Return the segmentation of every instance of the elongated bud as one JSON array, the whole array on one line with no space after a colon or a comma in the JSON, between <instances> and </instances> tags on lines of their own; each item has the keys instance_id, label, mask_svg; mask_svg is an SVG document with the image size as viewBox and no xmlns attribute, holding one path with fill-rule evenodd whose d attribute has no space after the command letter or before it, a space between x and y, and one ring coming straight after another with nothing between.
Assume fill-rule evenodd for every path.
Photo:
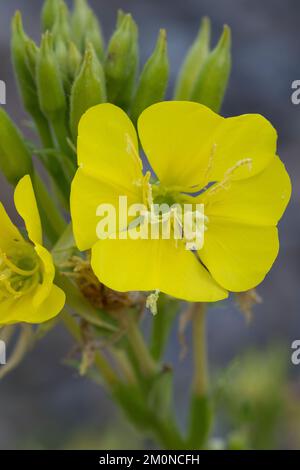
<instances>
[{"instance_id":1,"label":"elongated bud","mask_svg":"<svg viewBox=\"0 0 300 470\"><path fill-rule=\"evenodd\" d=\"M25 144L24 140L19 130L15 126L10 118L2 107L0 107L0 168L6 178L11 184L16 185L19 180L26 174L31 174L33 170L31 155Z\"/></svg>"},{"instance_id":2,"label":"elongated bud","mask_svg":"<svg viewBox=\"0 0 300 470\"><path fill-rule=\"evenodd\" d=\"M42 111L48 119L52 120L58 112L59 113L66 108L66 101L63 84L56 57L53 48L53 39L51 33L47 32L43 36L40 51L37 62L37 84L40 107Z\"/></svg>"},{"instance_id":3,"label":"elongated bud","mask_svg":"<svg viewBox=\"0 0 300 470\"><path fill-rule=\"evenodd\" d=\"M71 34L70 24L69 11L67 6L63 0L60 0L58 7L58 9L55 21L53 25L52 32L54 40L54 44L55 42L57 37L59 37L63 40L67 42L70 38Z\"/></svg>"},{"instance_id":4,"label":"elongated bud","mask_svg":"<svg viewBox=\"0 0 300 470\"><path fill-rule=\"evenodd\" d=\"M52 29L52 34L55 54L57 59L65 90L67 93L69 90L68 67L68 43L71 37L69 14L68 8L65 3L61 0L55 22Z\"/></svg>"},{"instance_id":5,"label":"elongated bud","mask_svg":"<svg viewBox=\"0 0 300 470\"><path fill-rule=\"evenodd\" d=\"M85 44L85 37L90 15L90 8L88 5L86 0L74 0L74 6L75 4L74 10L72 16L71 23L73 39L79 49L83 52Z\"/></svg>"},{"instance_id":6,"label":"elongated bud","mask_svg":"<svg viewBox=\"0 0 300 470\"><path fill-rule=\"evenodd\" d=\"M85 44L91 43L92 44L99 59L103 60L104 56L104 41L102 32L100 24L98 20L91 10L87 26L87 29L85 39Z\"/></svg>"},{"instance_id":7,"label":"elongated bud","mask_svg":"<svg viewBox=\"0 0 300 470\"><path fill-rule=\"evenodd\" d=\"M85 50L87 44L91 42L99 58L103 58L104 48L104 44L103 37L100 24L98 20L89 6L87 0L75 0L75 6L71 21L73 38L74 41L81 52Z\"/></svg>"},{"instance_id":8,"label":"elongated bud","mask_svg":"<svg viewBox=\"0 0 300 470\"><path fill-rule=\"evenodd\" d=\"M125 13L122 9L118 9L117 14L116 28L120 27L121 23L123 20L126 14Z\"/></svg>"},{"instance_id":9,"label":"elongated bud","mask_svg":"<svg viewBox=\"0 0 300 470\"><path fill-rule=\"evenodd\" d=\"M39 55L38 50L33 42L24 32L22 25L22 20L20 12L16 12L12 24L12 38L11 42L12 58L19 91L25 109L33 119L44 145L47 147L51 147L51 135L47 121L40 109L36 83L36 68L37 56Z\"/></svg>"},{"instance_id":10,"label":"elongated bud","mask_svg":"<svg viewBox=\"0 0 300 470\"><path fill-rule=\"evenodd\" d=\"M136 77L138 62L138 37L137 27L130 14L126 14L117 28L110 40L105 65L105 69L108 93L108 100L124 108L128 106L130 102Z\"/></svg>"},{"instance_id":11,"label":"elongated bud","mask_svg":"<svg viewBox=\"0 0 300 470\"><path fill-rule=\"evenodd\" d=\"M197 37L188 52L181 68L175 90L175 99L180 100L187 100L191 99L192 94L195 83L198 76L209 53L211 30L210 19L206 17L202 19L199 31Z\"/></svg>"},{"instance_id":12,"label":"elongated bud","mask_svg":"<svg viewBox=\"0 0 300 470\"><path fill-rule=\"evenodd\" d=\"M41 19L43 31L51 31L54 25L56 20L59 13L59 8L61 4L61 0L46 0L43 7L42 12Z\"/></svg>"},{"instance_id":13,"label":"elongated bud","mask_svg":"<svg viewBox=\"0 0 300 470\"><path fill-rule=\"evenodd\" d=\"M192 100L199 102L209 107L214 111L219 113L227 87L231 69L231 32L229 27L225 25L223 33L217 45L208 57L197 79L192 96Z\"/></svg>"},{"instance_id":14,"label":"elongated bud","mask_svg":"<svg viewBox=\"0 0 300 470\"><path fill-rule=\"evenodd\" d=\"M167 87L169 75L169 64L167 48L166 32L163 28L159 34L155 49L153 53L146 63L142 72L140 78L136 93L133 102L131 110L131 118L135 124L142 111L150 105L163 100Z\"/></svg>"},{"instance_id":15,"label":"elongated bud","mask_svg":"<svg viewBox=\"0 0 300 470\"><path fill-rule=\"evenodd\" d=\"M36 73L36 66L37 58L39 53L39 49L33 40L29 39L25 42L25 62L33 80L35 81Z\"/></svg>"},{"instance_id":16,"label":"elongated bud","mask_svg":"<svg viewBox=\"0 0 300 470\"><path fill-rule=\"evenodd\" d=\"M13 19L12 26L12 38L11 42L12 58L15 72L17 79L19 91L23 101L26 111L30 113L34 112L39 108L35 82L26 60L26 45L28 46L29 39L23 29L21 13L17 11Z\"/></svg>"},{"instance_id":17,"label":"elongated bud","mask_svg":"<svg viewBox=\"0 0 300 470\"><path fill-rule=\"evenodd\" d=\"M78 75L82 62L82 56L76 45L72 40L68 44L68 61L67 59L68 72L69 80L73 82L74 78Z\"/></svg>"},{"instance_id":18,"label":"elongated bud","mask_svg":"<svg viewBox=\"0 0 300 470\"><path fill-rule=\"evenodd\" d=\"M105 102L106 100L105 80L103 68L97 57L92 45L93 44L89 44L85 54L83 63L79 73L73 84L70 103L71 108L70 119L70 124L72 135L75 141L77 136L78 124L81 117L87 109L95 105Z\"/></svg>"},{"instance_id":19,"label":"elongated bud","mask_svg":"<svg viewBox=\"0 0 300 470\"><path fill-rule=\"evenodd\" d=\"M129 108L132 101L134 90L136 86L137 76L139 65L139 56L138 33L138 27L135 21L132 18L132 40L131 49L129 57L128 68L128 76L126 81L125 81L123 90L119 94L116 104L117 104L127 112Z\"/></svg>"}]
</instances>

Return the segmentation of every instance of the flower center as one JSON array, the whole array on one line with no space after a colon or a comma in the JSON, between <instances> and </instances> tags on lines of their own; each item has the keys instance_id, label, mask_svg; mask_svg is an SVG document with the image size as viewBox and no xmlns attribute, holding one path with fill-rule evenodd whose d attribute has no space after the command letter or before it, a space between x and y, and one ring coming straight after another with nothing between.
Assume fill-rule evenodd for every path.
<instances>
[{"instance_id":1,"label":"flower center","mask_svg":"<svg viewBox=\"0 0 300 470\"><path fill-rule=\"evenodd\" d=\"M156 239L160 238L167 239L174 239L177 245L179 239L183 241L187 249L192 250L200 249L203 245L204 241L204 231L207 229L205 224L208 220L204 213L204 208L203 204L194 203L191 198L187 198L187 193L184 188L178 187L167 187L158 182L150 184L150 172L147 172L142 181L143 193L143 203L146 209L143 213L143 217L139 219L145 227L145 231L142 236L147 239L148 231L147 224L151 226L151 238Z\"/></svg>"},{"instance_id":2,"label":"flower center","mask_svg":"<svg viewBox=\"0 0 300 470\"><path fill-rule=\"evenodd\" d=\"M7 252L0 250L0 300L4 300L9 298L13 298L17 299L33 291L40 281L41 279L41 267L39 258L31 244L27 242L18 242L16 241Z\"/></svg>"}]
</instances>

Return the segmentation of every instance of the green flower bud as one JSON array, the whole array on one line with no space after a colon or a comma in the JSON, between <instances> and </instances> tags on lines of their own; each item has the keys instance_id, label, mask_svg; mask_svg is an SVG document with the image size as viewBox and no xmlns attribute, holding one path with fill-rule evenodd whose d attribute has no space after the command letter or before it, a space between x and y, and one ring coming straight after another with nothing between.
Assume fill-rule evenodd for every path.
<instances>
[{"instance_id":1,"label":"green flower bud","mask_svg":"<svg viewBox=\"0 0 300 470\"><path fill-rule=\"evenodd\" d=\"M43 35L41 44L40 51L37 61L36 74L37 85L40 108L51 124L58 144L64 155L69 155L74 156L68 143L69 131L67 124L67 101L64 87L63 76L60 71L58 61L53 48L53 38L51 33L47 32Z\"/></svg>"},{"instance_id":2,"label":"green flower bud","mask_svg":"<svg viewBox=\"0 0 300 470\"><path fill-rule=\"evenodd\" d=\"M88 5L86 0L74 0L75 7L72 15L71 24L72 29L73 39L80 51L84 50L85 42L85 37L87 29L87 23L88 25L91 10Z\"/></svg>"},{"instance_id":3,"label":"green flower bud","mask_svg":"<svg viewBox=\"0 0 300 470\"><path fill-rule=\"evenodd\" d=\"M167 48L166 31L161 28L155 48L153 53L146 63L140 77L139 83L136 91L131 110L131 118L135 124L142 111L150 105L163 100L168 83L169 73L169 64Z\"/></svg>"},{"instance_id":4,"label":"green flower bud","mask_svg":"<svg viewBox=\"0 0 300 470\"><path fill-rule=\"evenodd\" d=\"M46 0L43 7L42 12L41 19L43 31L51 31L54 25L56 20L59 13L59 9L61 4L61 0Z\"/></svg>"},{"instance_id":5,"label":"green flower bud","mask_svg":"<svg viewBox=\"0 0 300 470\"><path fill-rule=\"evenodd\" d=\"M118 28L121 24L121 23L123 20L126 14L125 13L122 9L118 9L117 13L117 17L116 28Z\"/></svg>"},{"instance_id":6,"label":"green flower bud","mask_svg":"<svg viewBox=\"0 0 300 470\"><path fill-rule=\"evenodd\" d=\"M132 95L135 82L138 65L138 34L137 27L130 14L126 14L117 28L110 40L105 65L105 69L108 93L108 100L126 109L130 102Z\"/></svg>"},{"instance_id":7,"label":"green flower bud","mask_svg":"<svg viewBox=\"0 0 300 470\"><path fill-rule=\"evenodd\" d=\"M42 39L40 51L37 62L37 72L36 77L40 107L45 116L51 121L57 114L62 112L66 107L66 100L61 76L56 56L55 55L53 47L53 39L51 33L47 32L43 35Z\"/></svg>"},{"instance_id":8,"label":"green flower bud","mask_svg":"<svg viewBox=\"0 0 300 470\"><path fill-rule=\"evenodd\" d=\"M87 26L87 29L85 39L85 44L92 43L93 46L98 57L101 61L104 57L104 41L99 21L98 20L91 10Z\"/></svg>"},{"instance_id":9,"label":"green flower bud","mask_svg":"<svg viewBox=\"0 0 300 470\"><path fill-rule=\"evenodd\" d=\"M209 18L205 18L202 19L198 34L196 39L190 48L183 63L175 88L175 100L190 100L196 80L209 53L211 29Z\"/></svg>"},{"instance_id":10,"label":"green flower bud","mask_svg":"<svg viewBox=\"0 0 300 470\"><path fill-rule=\"evenodd\" d=\"M132 45L130 54L129 58L128 69L128 77L124 84L124 87L119 94L117 100L116 104L128 112L128 110L132 101L134 91L136 86L137 76L139 65L139 57L138 34L138 26L132 18Z\"/></svg>"},{"instance_id":11,"label":"green flower bud","mask_svg":"<svg viewBox=\"0 0 300 470\"><path fill-rule=\"evenodd\" d=\"M72 27L73 39L80 51L84 52L87 43L91 42L99 58L103 58L104 44L101 28L99 22L94 14L92 10L89 6L86 0L75 0L75 6L74 11L72 17Z\"/></svg>"},{"instance_id":12,"label":"green flower bud","mask_svg":"<svg viewBox=\"0 0 300 470\"><path fill-rule=\"evenodd\" d=\"M25 43L25 61L28 69L34 82L35 82L36 72L36 67L37 57L39 52L39 48L37 46L34 41L28 38L28 39Z\"/></svg>"},{"instance_id":13,"label":"green flower bud","mask_svg":"<svg viewBox=\"0 0 300 470\"><path fill-rule=\"evenodd\" d=\"M68 42L71 36L69 16L69 12L67 7L65 3L61 1L56 18L56 20L53 26L52 32L54 48L55 53L59 67L63 82L66 93L69 91L68 66Z\"/></svg>"},{"instance_id":14,"label":"green flower bud","mask_svg":"<svg viewBox=\"0 0 300 470\"><path fill-rule=\"evenodd\" d=\"M26 174L31 174L33 170L31 155L25 144L24 140L20 132L16 127L4 109L0 106L0 168L6 178L11 184L16 185L19 180Z\"/></svg>"},{"instance_id":15,"label":"green flower bud","mask_svg":"<svg viewBox=\"0 0 300 470\"><path fill-rule=\"evenodd\" d=\"M52 31L54 42L55 43L57 38L59 38L64 41L67 42L70 38L71 34L69 14L69 11L67 6L63 0L60 0L56 17L55 21L53 25Z\"/></svg>"},{"instance_id":16,"label":"green flower bud","mask_svg":"<svg viewBox=\"0 0 300 470\"><path fill-rule=\"evenodd\" d=\"M16 12L12 24L12 38L11 42L12 58L15 73L17 80L19 92L21 96L25 110L30 114L34 121L45 147L51 147L51 135L47 121L40 109L35 80L36 56L38 49L31 39L25 34L22 24L22 18L20 12Z\"/></svg>"},{"instance_id":17,"label":"green flower bud","mask_svg":"<svg viewBox=\"0 0 300 470\"><path fill-rule=\"evenodd\" d=\"M215 112L219 112L222 104L227 87L231 69L231 32L229 26L224 26L224 31L217 45L208 57L197 79L192 95L192 100L199 102L209 107Z\"/></svg>"},{"instance_id":18,"label":"green flower bud","mask_svg":"<svg viewBox=\"0 0 300 470\"><path fill-rule=\"evenodd\" d=\"M72 88L70 104L71 109L70 116L70 122L71 132L75 142L76 141L79 120L86 110L95 105L102 103L106 101L106 97L105 80L103 68L98 59L92 44L89 44L85 54L84 60L79 73L73 84Z\"/></svg>"},{"instance_id":19,"label":"green flower bud","mask_svg":"<svg viewBox=\"0 0 300 470\"><path fill-rule=\"evenodd\" d=\"M79 72L82 62L82 56L76 45L73 41L69 41L68 46L68 56L67 63L69 80L73 83L74 79L77 75Z\"/></svg>"},{"instance_id":20,"label":"green flower bud","mask_svg":"<svg viewBox=\"0 0 300 470\"><path fill-rule=\"evenodd\" d=\"M26 111L31 114L39 108L38 99L36 93L36 88L35 81L29 68L26 59L27 56L26 51L26 44L28 47L28 41L30 41L23 29L21 13L17 11L13 19L12 26L12 38L11 42L12 58L19 89Z\"/></svg>"}]
</instances>

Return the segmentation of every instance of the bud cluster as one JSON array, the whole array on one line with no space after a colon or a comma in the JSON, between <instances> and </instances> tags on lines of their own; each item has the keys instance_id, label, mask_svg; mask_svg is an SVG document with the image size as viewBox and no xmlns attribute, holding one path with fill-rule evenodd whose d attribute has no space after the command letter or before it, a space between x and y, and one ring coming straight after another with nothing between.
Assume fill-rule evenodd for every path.
<instances>
[{"instance_id":1,"label":"bud cluster","mask_svg":"<svg viewBox=\"0 0 300 470\"><path fill-rule=\"evenodd\" d=\"M106 46L100 24L86 0L74 0L73 10L69 9L64 0L46 0L42 9L41 22L42 37L38 45L24 31L20 11L15 14L12 24L11 52L18 88L25 110L29 114L41 141L42 148L36 149L34 144L29 145L2 108L0 114L0 167L9 182L15 185L24 175L33 173L32 152L40 158L64 207L68 209L71 182L76 169L76 145L78 126L81 117L90 107L107 101L125 109L135 125L142 111L149 106L165 99L169 81L169 62L166 31L161 29L152 53L144 65L140 69L138 27L131 14L119 10L115 28ZM230 31L227 25L215 49L210 52L210 21L204 17L196 39L186 56L177 80L174 95L174 99L198 101L219 112L226 89L230 70Z\"/></svg>"}]
</instances>

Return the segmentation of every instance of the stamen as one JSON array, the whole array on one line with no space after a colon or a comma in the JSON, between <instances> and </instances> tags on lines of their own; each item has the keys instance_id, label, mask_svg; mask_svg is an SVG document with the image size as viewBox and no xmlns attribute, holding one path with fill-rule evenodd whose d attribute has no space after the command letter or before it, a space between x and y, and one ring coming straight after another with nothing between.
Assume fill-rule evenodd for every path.
<instances>
[{"instance_id":1,"label":"stamen","mask_svg":"<svg viewBox=\"0 0 300 470\"><path fill-rule=\"evenodd\" d=\"M206 170L204 178L205 184L206 187L208 183L209 183L209 181L212 169L213 169L213 163L217 147L217 143L213 143L209 158L208 166Z\"/></svg>"},{"instance_id":2,"label":"stamen","mask_svg":"<svg viewBox=\"0 0 300 470\"><path fill-rule=\"evenodd\" d=\"M126 133L127 149L128 154L133 157L134 161L138 166L139 170L142 170L143 166L142 161L138 153L130 136L128 133Z\"/></svg>"},{"instance_id":3,"label":"stamen","mask_svg":"<svg viewBox=\"0 0 300 470\"><path fill-rule=\"evenodd\" d=\"M206 192L207 195L210 195L222 189L227 189L226 185L230 182L230 179L233 174L236 170L242 166L247 165L248 165L249 171L251 171L252 167L252 160L251 158L247 158L239 161L231 168L230 168L224 173L224 177L223 180L210 187Z\"/></svg>"},{"instance_id":4,"label":"stamen","mask_svg":"<svg viewBox=\"0 0 300 470\"><path fill-rule=\"evenodd\" d=\"M39 260L31 245L24 245L20 251L19 247L8 255L2 251L0 251L0 297L6 299L12 297L16 299L28 294L34 290L40 281L40 267ZM28 264L35 267L31 269L23 269L19 267L22 262L24 267Z\"/></svg>"},{"instance_id":5,"label":"stamen","mask_svg":"<svg viewBox=\"0 0 300 470\"><path fill-rule=\"evenodd\" d=\"M143 183L142 181L143 187L143 201L149 208L153 204L152 185L150 184L151 172L149 171L147 171L143 179Z\"/></svg>"},{"instance_id":6,"label":"stamen","mask_svg":"<svg viewBox=\"0 0 300 470\"><path fill-rule=\"evenodd\" d=\"M31 276L36 273L36 272L39 268L39 266L37 262L36 265L33 270L24 270L20 268L16 265L8 258L6 254L2 252L1 254L2 260L7 267L13 272L17 274L19 274L23 276Z\"/></svg>"},{"instance_id":7,"label":"stamen","mask_svg":"<svg viewBox=\"0 0 300 470\"><path fill-rule=\"evenodd\" d=\"M154 316L158 313L157 307L157 303L159 298L160 291L159 290L155 290L154 292L149 295L148 296L146 300L146 308L148 308Z\"/></svg>"}]
</instances>

